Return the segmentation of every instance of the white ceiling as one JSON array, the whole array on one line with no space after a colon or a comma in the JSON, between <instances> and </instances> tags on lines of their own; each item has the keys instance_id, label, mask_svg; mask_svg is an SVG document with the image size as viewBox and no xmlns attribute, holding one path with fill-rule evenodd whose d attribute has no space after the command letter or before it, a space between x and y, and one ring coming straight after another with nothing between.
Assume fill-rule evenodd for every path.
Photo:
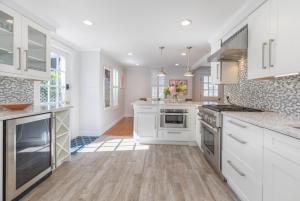
<instances>
[{"instance_id":1,"label":"white ceiling","mask_svg":"<svg viewBox=\"0 0 300 201\"><path fill-rule=\"evenodd\" d=\"M176 62L183 66L186 64L186 58L179 54L185 50L186 45L193 46L191 57L191 64L193 64L209 51L208 39L236 12L249 0L47 0L13 0L19 5L35 15L40 17L46 21L53 22L58 25L57 34L83 49L102 49L122 64L126 66L133 66L137 63L145 67L158 67L163 64L167 67L173 66ZM186 27L181 26L181 21L187 18L193 21L192 26ZM95 24L89 28L81 22L86 19L90 20ZM166 46L163 59L160 58L159 46ZM134 56L128 56L127 52L132 52Z\"/></svg>"}]
</instances>

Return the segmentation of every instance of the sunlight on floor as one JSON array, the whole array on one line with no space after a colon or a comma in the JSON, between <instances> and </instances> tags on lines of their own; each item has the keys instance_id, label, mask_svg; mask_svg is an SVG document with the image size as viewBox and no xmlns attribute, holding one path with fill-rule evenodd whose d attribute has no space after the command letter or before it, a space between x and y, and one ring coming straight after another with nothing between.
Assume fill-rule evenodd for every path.
<instances>
[{"instance_id":1,"label":"sunlight on floor","mask_svg":"<svg viewBox=\"0 0 300 201\"><path fill-rule=\"evenodd\" d=\"M104 141L98 142L94 142L90 144L86 145L81 149L77 152L89 153L94 152L104 152L123 151L134 151L147 150L149 149L149 145L144 145L137 142L133 139L113 138L115 139L105 139Z\"/></svg>"}]
</instances>

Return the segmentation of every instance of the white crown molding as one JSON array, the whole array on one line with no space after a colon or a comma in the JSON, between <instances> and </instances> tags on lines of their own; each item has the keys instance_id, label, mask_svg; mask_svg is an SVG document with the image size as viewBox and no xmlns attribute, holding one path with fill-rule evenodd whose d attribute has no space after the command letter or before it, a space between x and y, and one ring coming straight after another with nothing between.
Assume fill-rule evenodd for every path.
<instances>
[{"instance_id":1,"label":"white crown molding","mask_svg":"<svg viewBox=\"0 0 300 201\"><path fill-rule=\"evenodd\" d=\"M14 10L22 15L27 18L42 26L50 31L55 32L56 32L56 30L59 26L59 24L57 22L51 21L48 19L43 19L33 14L18 4L13 0L0 0L0 4L1 3L10 8Z\"/></svg>"}]
</instances>

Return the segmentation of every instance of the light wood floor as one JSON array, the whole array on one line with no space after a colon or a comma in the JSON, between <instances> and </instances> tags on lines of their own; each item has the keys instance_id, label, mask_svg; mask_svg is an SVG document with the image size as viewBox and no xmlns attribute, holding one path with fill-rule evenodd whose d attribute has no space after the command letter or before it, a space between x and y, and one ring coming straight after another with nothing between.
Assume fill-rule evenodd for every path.
<instances>
[{"instance_id":1,"label":"light wood floor","mask_svg":"<svg viewBox=\"0 0 300 201\"><path fill-rule=\"evenodd\" d=\"M23 199L27 201L119 201L236 201L235 197L224 182L218 177L205 160L197 147L168 145L141 145L130 139L107 138L104 140L93 143L80 153L72 157L71 161L65 163L56 170L52 176L42 183L28 195Z\"/></svg>"},{"instance_id":2,"label":"light wood floor","mask_svg":"<svg viewBox=\"0 0 300 201\"><path fill-rule=\"evenodd\" d=\"M112 136L133 136L133 118L129 117L126 117L121 120L115 125L112 128L105 132L105 135Z\"/></svg>"}]
</instances>

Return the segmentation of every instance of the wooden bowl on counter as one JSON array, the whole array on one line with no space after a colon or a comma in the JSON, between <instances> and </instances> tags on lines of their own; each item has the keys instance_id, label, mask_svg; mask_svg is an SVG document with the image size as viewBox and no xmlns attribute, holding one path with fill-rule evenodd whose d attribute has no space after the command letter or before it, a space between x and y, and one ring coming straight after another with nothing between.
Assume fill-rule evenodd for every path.
<instances>
[{"instance_id":1,"label":"wooden bowl on counter","mask_svg":"<svg viewBox=\"0 0 300 201\"><path fill-rule=\"evenodd\" d=\"M0 103L0 107L11 110L23 110L32 105L32 103Z\"/></svg>"}]
</instances>

